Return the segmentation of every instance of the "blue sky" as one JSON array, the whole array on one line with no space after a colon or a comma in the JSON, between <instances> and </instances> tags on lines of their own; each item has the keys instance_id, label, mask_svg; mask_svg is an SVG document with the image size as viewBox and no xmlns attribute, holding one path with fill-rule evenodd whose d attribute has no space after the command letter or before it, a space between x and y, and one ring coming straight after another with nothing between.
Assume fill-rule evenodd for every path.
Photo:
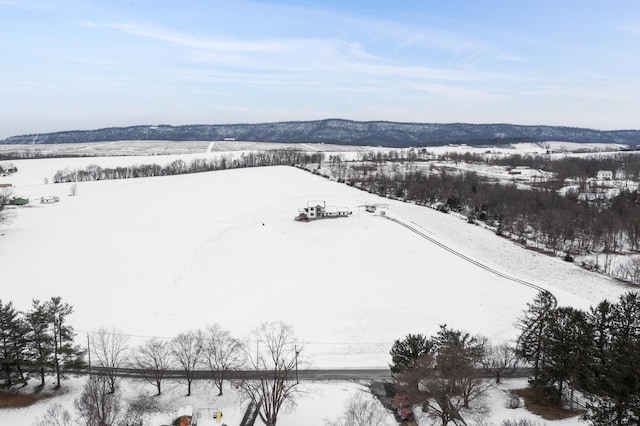
<instances>
[{"instance_id":1,"label":"blue sky","mask_svg":"<svg viewBox=\"0 0 640 426\"><path fill-rule=\"evenodd\" d=\"M0 0L0 138L18 134L144 124L246 123L333 118L422 122L451 122L567 125L603 129L640 129L640 2L636 0L574 0L500 1L496 0L328 1L109 0Z\"/></svg>"}]
</instances>

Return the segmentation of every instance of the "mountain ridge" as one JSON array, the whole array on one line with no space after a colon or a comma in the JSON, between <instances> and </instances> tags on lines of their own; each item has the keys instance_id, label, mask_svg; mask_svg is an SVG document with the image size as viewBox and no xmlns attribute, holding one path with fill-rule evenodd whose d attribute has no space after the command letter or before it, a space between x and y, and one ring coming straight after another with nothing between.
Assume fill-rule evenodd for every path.
<instances>
[{"instance_id":1,"label":"mountain ridge","mask_svg":"<svg viewBox=\"0 0 640 426\"><path fill-rule=\"evenodd\" d=\"M99 142L131 140L212 141L228 138L245 141L292 143L319 143L357 145L376 145L388 147L433 146L460 143L471 145L491 145L521 142L559 141L585 143L612 143L632 145L640 145L640 130L601 130L563 126L531 125L520 125L504 123L486 124L456 123L422 123L383 121L357 121L342 119L325 119L310 121L288 121L259 123L178 125L140 125L125 127L113 127L91 130L75 130L14 136L0 140L0 144L42 144Z\"/></svg>"}]
</instances>

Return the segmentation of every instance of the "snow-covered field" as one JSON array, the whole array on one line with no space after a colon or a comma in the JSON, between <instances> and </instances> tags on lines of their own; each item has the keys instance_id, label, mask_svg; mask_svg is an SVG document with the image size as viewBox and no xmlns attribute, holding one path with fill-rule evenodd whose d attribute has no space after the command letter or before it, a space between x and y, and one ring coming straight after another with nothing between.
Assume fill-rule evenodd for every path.
<instances>
[{"instance_id":1,"label":"snow-covered field","mask_svg":"<svg viewBox=\"0 0 640 426\"><path fill-rule=\"evenodd\" d=\"M10 177L0 177L0 183L13 183L15 195L33 199L27 207L16 209L13 222L0 226L0 264L3 302L12 301L18 309L29 310L31 300L60 296L76 310L69 320L86 343L85 333L102 326L117 327L132 335L134 346L149 336L169 337L216 322L241 339L263 321L281 320L293 325L310 367L386 367L392 342L408 333L434 334L441 323L487 336L495 342L515 339L517 331L512 325L535 295L535 291L470 264L391 221L358 208L365 203L389 203L388 214L414 226L448 246L509 275L530 281L551 290L561 304L586 308L606 297L614 299L628 288L563 261L520 248L482 228L468 225L454 216L408 204L387 200L291 167L254 168L177 176L77 183L77 196L69 196L70 184L45 184L57 170L95 164L107 166L166 161L202 154L175 154L167 156L13 160L19 171ZM297 410L281 418L282 424L324 424L323 418L337 418L348 395L358 391L359 384L310 384L315 390L302 400ZM349 206L352 217L303 223L292 220L308 200L326 200L328 205ZM32 424L37 408L0 413L0 424ZM38 204L37 197L59 195L60 203Z\"/></svg>"}]
</instances>

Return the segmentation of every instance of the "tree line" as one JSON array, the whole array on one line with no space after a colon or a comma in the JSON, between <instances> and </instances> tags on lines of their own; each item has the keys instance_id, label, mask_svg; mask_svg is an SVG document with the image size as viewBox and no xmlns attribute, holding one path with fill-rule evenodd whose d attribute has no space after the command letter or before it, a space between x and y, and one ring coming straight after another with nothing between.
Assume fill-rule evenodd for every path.
<instances>
[{"instance_id":1,"label":"tree line","mask_svg":"<svg viewBox=\"0 0 640 426\"><path fill-rule=\"evenodd\" d=\"M104 168L94 164L88 166L82 169L69 169L59 170L54 174L53 181L58 183L91 181L113 179L123 179L143 177L165 176L195 173L241 168L283 165L304 164L317 162L322 153L306 153L300 150L293 149L281 149L251 152L243 152L239 156L225 155L213 158L196 158L188 162L181 159L175 160L164 166L156 163Z\"/></svg>"}]
</instances>

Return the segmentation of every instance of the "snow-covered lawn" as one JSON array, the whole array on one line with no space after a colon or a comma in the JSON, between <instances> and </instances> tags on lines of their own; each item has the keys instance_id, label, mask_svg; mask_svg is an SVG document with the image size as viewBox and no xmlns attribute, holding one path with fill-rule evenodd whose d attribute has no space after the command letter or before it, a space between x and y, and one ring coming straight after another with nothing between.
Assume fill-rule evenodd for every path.
<instances>
[{"instance_id":1,"label":"snow-covered lawn","mask_svg":"<svg viewBox=\"0 0 640 426\"><path fill-rule=\"evenodd\" d=\"M216 322L241 339L262 321L282 321L293 324L310 367L386 367L390 359L388 354L394 340L410 333L434 334L441 324L484 335L496 342L514 339L518 334L513 325L536 291L487 272L434 245L397 224L358 208L365 203L389 203L388 214L412 225L457 250L510 275L542 285L556 295L560 304L586 308L605 297L616 298L628 288L557 259L524 250L482 228L468 225L456 217L414 205L390 201L291 167L254 168L177 176L77 183L77 196L69 196L70 184L44 184L59 168L99 164L139 164L150 159L113 157L14 161L20 172L0 180L13 182L15 194L34 200L27 207L15 209L16 216L10 225L0 225L0 269L2 273L2 301L13 301L18 309L29 310L31 300L60 296L75 307L70 322L79 333L79 343L86 342L86 333L101 326L117 327L132 335L133 346L150 336L170 337ZM282 424L323 424L323 417L337 418L343 409L332 398L355 392L356 384L316 385L328 391L310 393L310 400L282 419ZM328 205L347 206L353 211L352 217L303 223L292 220L308 200L326 200ZM61 197L58 204L39 204L33 199L53 195ZM32 424L8 418L11 412L0 412L0 424ZM315 406L332 407L331 415L318 417ZM22 410L21 418L33 420L32 411ZM302 415L305 422L290 420Z\"/></svg>"}]
</instances>

